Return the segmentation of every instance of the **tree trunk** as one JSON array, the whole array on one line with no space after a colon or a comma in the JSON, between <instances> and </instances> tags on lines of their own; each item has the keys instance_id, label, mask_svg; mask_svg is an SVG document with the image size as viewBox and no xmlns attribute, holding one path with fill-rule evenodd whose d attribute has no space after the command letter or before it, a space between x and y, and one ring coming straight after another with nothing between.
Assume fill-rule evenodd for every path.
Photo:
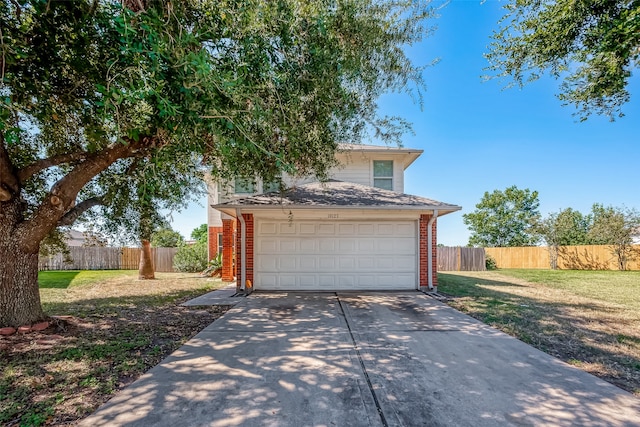
<instances>
[{"instance_id":1,"label":"tree trunk","mask_svg":"<svg viewBox=\"0 0 640 427\"><path fill-rule=\"evenodd\" d=\"M155 272L153 262L153 258L151 252L150 241L143 239L142 242L142 246L140 254L139 275L139 280L155 279Z\"/></svg>"},{"instance_id":2,"label":"tree trunk","mask_svg":"<svg viewBox=\"0 0 640 427\"><path fill-rule=\"evenodd\" d=\"M38 252L28 253L16 245L4 242L0 244L0 327L16 327L33 324L43 320L45 316L42 310L38 284Z\"/></svg>"}]
</instances>

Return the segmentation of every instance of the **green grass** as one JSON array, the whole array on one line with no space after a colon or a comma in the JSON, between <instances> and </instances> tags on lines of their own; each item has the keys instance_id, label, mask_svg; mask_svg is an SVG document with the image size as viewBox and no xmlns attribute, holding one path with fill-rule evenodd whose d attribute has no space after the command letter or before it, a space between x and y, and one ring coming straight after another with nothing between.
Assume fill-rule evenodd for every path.
<instances>
[{"instance_id":1,"label":"green grass","mask_svg":"<svg viewBox=\"0 0 640 427\"><path fill-rule=\"evenodd\" d=\"M541 284L556 289L561 289L580 296L623 305L640 311L640 271L606 271L562 270L540 270L507 269L498 271L502 275L525 280L529 282Z\"/></svg>"},{"instance_id":2,"label":"green grass","mask_svg":"<svg viewBox=\"0 0 640 427\"><path fill-rule=\"evenodd\" d=\"M450 296L448 304L539 349L562 359L640 396L640 272L598 271L510 270L445 273L438 274L439 291Z\"/></svg>"},{"instance_id":3,"label":"green grass","mask_svg":"<svg viewBox=\"0 0 640 427\"><path fill-rule=\"evenodd\" d=\"M98 270L76 271L68 270L70 271L40 271L38 275L39 285L41 289L65 289L72 286L80 286L94 283L116 277L127 277L136 278L138 273L136 270Z\"/></svg>"}]
</instances>

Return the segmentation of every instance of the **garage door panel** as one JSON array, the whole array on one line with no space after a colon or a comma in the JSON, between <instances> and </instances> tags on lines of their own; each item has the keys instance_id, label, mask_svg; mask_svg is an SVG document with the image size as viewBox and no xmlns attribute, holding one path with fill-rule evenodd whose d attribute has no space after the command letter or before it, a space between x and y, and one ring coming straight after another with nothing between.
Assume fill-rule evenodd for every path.
<instances>
[{"instance_id":1,"label":"garage door panel","mask_svg":"<svg viewBox=\"0 0 640 427\"><path fill-rule=\"evenodd\" d=\"M324 222L298 221L294 222L258 220L256 239L256 260L255 283L256 289L290 290L415 289L417 281L416 228L415 221L394 222L376 221L363 222L349 221Z\"/></svg>"},{"instance_id":2,"label":"garage door panel","mask_svg":"<svg viewBox=\"0 0 640 427\"><path fill-rule=\"evenodd\" d=\"M297 248L299 241L298 239L280 239L277 251L279 253L295 253L297 252Z\"/></svg>"},{"instance_id":3,"label":"garage door panel","mask_svg":"<svg viewBox=\"0 0 640 427\"><path fill-rule=\"evenodd\" d=\"M317 230L319 235L334 235L336 226L332 223L320 223L322 224L318 224Z\"/></svg>"},{"instance_id":4,"label":"garage door panel","mask_svg":"<svg viewBox=\"0 0 640 427\"><path fill-rule=\"evenodd\" d=\"M394 234L397 236L407 236L407 237L416 235L415 234L415 225L413 224L395 224L394 227L395 229Z\"/></svg>"},{"instance_id":5,"label":"garage door panel","mask_svg":"<svg viewBox=\"0 0 640 427\"><path fill-rule=\"evenodd\" d=\"M376 234L376 225L374 224L358 224L357 227L359 236L371 236Z\"/></svg>"},{"instance_id":6,"label":"garage door panel","mask_svg":"<svg viewBox=\"0 0 640 427\"><path fill-rule=\"evenodd\" d=\"M299 259L300 264L299 265L301 271L308 272L313 272L317 271L318 266L317 265L317 258L313 256L300 256Z\"/></svg>"},{"instance_id":7,"label":"garage door panel","mask_svg":"<svg viewBox=\"0 0 640 427\"><path fill-rule=\"evenodd\" d=\"M376 250L376 242L377 241L372 238L362 238L357 240L358 246L358 250L362 253L368 253L366 254L374 253Z\"/></svg>"},{"instance_id":8,"label":"garage door panel","mask_svg":"<svg viewBox=\"0 0 640 427\"><path fill-rule=\"evenodd\" d=\"M337 251L340 253L352 253L355 251L356 245L356 241L355 241L351 238L347 239L345 238L341 238L337 240Z\"/></svg>"},{"instance_id":9,"label":"garage door panel","mask_svg":"<svg viewBox=\"0 0 640 427\"><path fill-rule=\"evenodd\" d=\"M336 240L334 239L318 239L318 246L320 253L334 252L336 249Z\"/></svg>"},{"instance_id":10,"label":"garage door panel","mask_svg":"<svg viewBox=\"0 0 640 427\"><path fill-rule=\"evenodd\" d=\"M336 269L336 258L332 257L328 257L324 256L325 257L319 257L318 260L319 267L320 271L332 271Z\"/></svg>"},{"instance_id":11,"label":"garage door panel","mask_svg":"<svg viewBox=\"0 0 640 427\"><path fill-rule=\"evenodd\" d=\"M318 286L322 289L335 289L336 287L336 276L334 275L319 275L318 278Z\"/></svg>"},{"instance_id":12,"label":"garage door panel","mask_svg":"<svg viewBox=\"0 0 640 427\"><path fill-rule=\"evenodd\" d=\"M318 241L310 238L311 239L303 239L301 240L299 245L300 253L313 253L313 254L317 253L318 247Z\"/></svg>"},{"instance_id":13,"label":"garage door panel","mask_svg":"<svg viewBox=\"0 0 640 427\"><path fill-rule=\"evenodd\" d=\"M297 258L293 257L281 257L283 258L279 258L279 271L289 271L293 272L298 271L297 264Z\"/></svg>"},{"instance_id":14,"label":"garage door panel","mask_svg":"<svg viewBox=\"0 0 640 427\"><path fill-rule=\"evenodd\" d=\"M338 224L338 234L341 236L352 236L356 234L356 228L355 224L349 223L341 223L343 224Z\"/></svg>"},{"instance_id":15,"label":"garage door panel","mask_svg":"<svg viewBox=\"0 0 640 427\"><path fill-rule=\"evenodd\" d=\"M258 251L262 253L273 253L277 252L278 248L278 245L276 241L271 239L267 240L268 239L261 239L258 246Z\"/></svg>"},{"instance_id":16,"label":"garage door panel","mask_svg":"<svg viewBox=\"0 0 640 427\"><path fill-rule=\"evenodd\" d=\"M356 262L355 257L351 256L347 257L342 257L338 258L338 268L341 270L354 270L356 267Z\"/></svg>"},{"instance_id":17,"label":"garage door panel","mask_svg":"<svg viewBox=\"0 0 640 427\"><path fill-rule=\"evenodd\" d=\"M265 272L275 272L280 271L278 264L278 258L274 257L261 257L258 262L258 270Z\"/></svg>"},{"instance_id":18,"label":"garage door panel","mask_svg":"<svg viewBox=\"0 0 640 427\"><path fill-rule=\"evenodd\" d=\"M259 233L262 234L267 234L276 235L278 230L277 224L273 223L261 223L259 229Z\"/></svg>"},{"instance_id":19,"label":"garage door panel","mask_svg":"<svg viewBox=\"0 0 640 427\"><path fill-rule=\"evenodd\" d=\"M366 257L362 256L364 257L359 257L357 260L357 265L358 269L363 270L369 270L375 268L376 264L376 259L373 257Z\"/></svg>"}]
</instances>

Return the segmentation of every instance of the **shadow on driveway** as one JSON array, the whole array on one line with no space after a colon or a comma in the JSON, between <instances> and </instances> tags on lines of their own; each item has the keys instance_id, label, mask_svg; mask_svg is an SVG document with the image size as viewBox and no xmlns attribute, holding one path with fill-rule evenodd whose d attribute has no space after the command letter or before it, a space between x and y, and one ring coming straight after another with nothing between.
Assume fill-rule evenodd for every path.
<instances>
[{"instance_id":1,"label":"shadow on driveway","mask_svg":"<svg viewBox=\"0 0 640 427\"><path fill-rule=\"evenodd\" d=\"M633 426L640 420L640 401L632 395L582 371L570 366L418 292L357 294L343 293L253 293L80 424L86 426L458 426L532 425Z\"/></svg>"}]
</instances>

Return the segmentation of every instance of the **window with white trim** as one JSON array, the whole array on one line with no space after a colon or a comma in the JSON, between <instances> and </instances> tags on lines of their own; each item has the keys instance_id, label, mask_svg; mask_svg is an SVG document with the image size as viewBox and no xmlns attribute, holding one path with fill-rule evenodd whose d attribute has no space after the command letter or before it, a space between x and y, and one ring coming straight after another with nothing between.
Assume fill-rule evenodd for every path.
<instances>
[{"instance_id":1,"label":"window with white trim","mask_svg":"<svg viewBox=\"0 0 640 427\"><path fill-rule=\"evenodd\" d=\"M237 194L251 194L255 193L255 184L251 180L244 178L236 178L234 184L234 192Z\"/></svg>"},{"instance_id":2,"label":"window with white trim","mask_svg":"<svg viewBox=\"0 0 640 427\"><path fill-rule=\"evenodd\" d=\"M279 192L280 190L280 177L275 177L274 180L270 181L264 181L263 184L263 193L274 192Z\"/></svg>"},{"instance_id":3,"label":"window with white trim","mask_svg":"<svg viewBox=\"0 0 640 427\"><path fill-rule=\"evenodd\" d=\"M373 160L373 187L389 190L393 190L393 160Z\"/></svg>"}]
</instances>

